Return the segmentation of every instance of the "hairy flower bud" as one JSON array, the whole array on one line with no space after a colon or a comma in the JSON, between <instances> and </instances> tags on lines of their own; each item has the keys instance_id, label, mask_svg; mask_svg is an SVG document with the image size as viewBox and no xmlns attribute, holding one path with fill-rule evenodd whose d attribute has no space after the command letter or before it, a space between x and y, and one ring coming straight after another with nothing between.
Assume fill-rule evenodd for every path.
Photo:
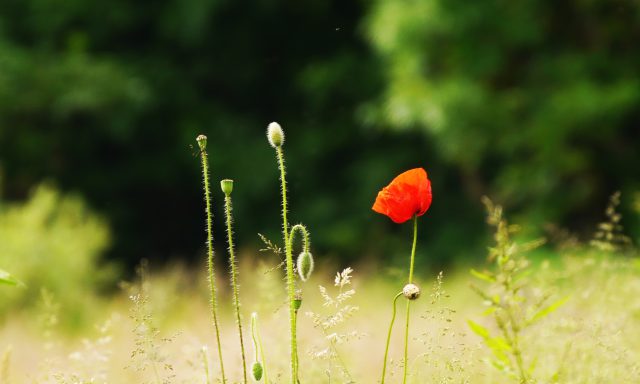
<instances>
[{"instance_id":1,"label":"hairy flower bud","mask_svg":"<svg viewBox=\"0 0 640 384\"><path fill-rule=\"evenodd\" d=\"M229 179L224 179L220 181L221 189L225 195L229 195L232 193L233 189L233 180Z\"/></svg>"},{"instance_id":2,"label":"hairy flower bud","mask_svg":"<svg viewBox=\"0 0 640 384\"><path fill-rule=\"evenodd\" d=\"M300 309L302 302L302 292L299 290L297 290L294 296L293 305L294 303L294 308L296 312Z\"/></svg>"},{"instance_id":3,"label":"hairy flower bud","mask_svg":"<svg viewBox=\"0 0 640 384\"><path fill-rule=\"evenodd\" d=\"M273 122L268 125L267 134L268 140L271 146L275 148L283 146L284 140L284 133L280 125L276 122Z\"/></svg>"},{"instance_id":4,"label":"hairy flower bud","mask_svg":"<svg viewBox=\"0 0 640 384\"><path fill-rule=\"evenodd\" d=\"M198 136L197 137L196 139L198 144L201 151L205 151L206 150L207 142L207 136L206 136L202 134Z\"/></svg>"},{"instance_id":5,"label":"hairy flower bud","mask_svg":"<svg viewBox=\"0 0 640 384\"><path fill-rule=\"evenodd\" d=\"M310 252L306 252L302 251L299 255L297 259L297 270L300 277L303 281L307 281L311 274L314 268L314 261L313 256Z\"/></svg>"},{"instance_id":6,"label":"hairy flower bud","mask_svg":"<svg viewBox=\"0 0 640 384\"><path fill-rule=\"evenodd\" d=\"M410 300L415 300L419 297L421 292L419 287L415 284L409 283L404 286L402 293L404 297Z\"/></svg>"},{"instance_id":7,"label":"hairy flower bud","mask_svg":"<svg viewBox=\"0 0 640 384\"><path fill-rule=\"evenodd\" d=\"M252 371L253 379L257 382L261 380L263 373L263 368L261 363L257 361L253 363L252 367Z\"/></svg>"}]
</instances>

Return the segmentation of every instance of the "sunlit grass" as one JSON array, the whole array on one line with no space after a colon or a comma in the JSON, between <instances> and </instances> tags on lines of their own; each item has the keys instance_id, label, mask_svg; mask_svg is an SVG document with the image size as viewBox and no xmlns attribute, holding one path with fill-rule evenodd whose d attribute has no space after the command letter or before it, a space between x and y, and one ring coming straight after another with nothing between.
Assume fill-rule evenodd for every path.
<instances>
[{"instance_id":1,"label":"sunlit grass","mask_svg":"<svg viewBox=\"0 0 640 384\"><path fill-rule=\"evenodd\" d=\"M69 383L140 383L145 382L206 383L206 373L201 353L205 346L212 384L219 376L210 324L206 277L199 272L174 266L161 271L150 271L144 295L148 295L145 309L129 297L140 290L135 284L110 297L96 298L101 309L90 317L96 321L70 334L65 329L67 309L62 306L41 305L30 311L16 311L9 314L0 334L2 348L7 352L2 364L10 382ZM570 299L554 313L523 332L520 346L527 358L535 363L535 381L552 383L636 383L640 376L640 267L634 259L582 250L548 257L560 258L553 263L543 262L534 267L536 282L560 296L569 295ZM412 328L411 348L416 357L409 362L410 382L469 383L513 382L488 364L492 354L466 325L469 318L491 328L490 318L481 316L487 308L468 286L471 278L466 268L452 273L445 272L442 284L438 284L433 274L417 274L424 288L423 297L415 303L417 316ZM335 348L353 380L358 383L375 383L379 379L386 329L390 314L388 295L398 284L388 274L362 275L357 272L365 267L355 266L351 285L356 291L349 303L359 308L348 319L330 331L353 336L344 339L338 338L334 346L327 343L326 335L306 316L300 317L299 332L301 374L307 383L348 382L336 360L318 355L318 351L328 347ZM240 268L246 272L242 281L245 318L255 311L260 315L263 344L271 382L288 382L287 300L278 270L268 272L277 260L259 261L255 254L240 254ZM335 274L332 266L320 265L306 289L301 310L325 314L324 299L316 287L321 284L331 291ZM230 331L222 333L228 378L237 383L242 374L236 333ZM402 381L402 329L394 329L388 381L392 383ZM130 356L138 348L140 320L131 314L148 313L149 326L158 330L147 329L150 339L148 356ZM228 290L221 292L221 329L233 330L235 319ZM158 375L147 363L147 368L136 359L154 359ZM52 315L56 321L42 321Z\"/></svg>"}]
</instances>

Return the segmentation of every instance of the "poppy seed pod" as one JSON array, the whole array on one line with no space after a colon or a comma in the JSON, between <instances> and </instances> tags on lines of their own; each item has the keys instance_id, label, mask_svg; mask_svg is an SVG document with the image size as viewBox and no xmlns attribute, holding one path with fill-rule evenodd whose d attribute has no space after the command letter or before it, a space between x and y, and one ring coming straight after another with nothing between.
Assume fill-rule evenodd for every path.
<instances>
[{"instance_id":1,"label":"poppy seed pod","mask_svg":"<svg viewBox=\"0 0 640 384\"><path fill-rule=\"evenodd\" d=\"M201 151L205 151L207 144L207 136L206 136L202 134L198 136L197 136L196 140L198 144Z\"/></svg>"},{"instance_id":2,"label":"poppy seed pod","mask_svg":"<svg viewBox=\"0 0 640 384\"><path fill-rule=\"evenodd\" d=\"M273 122L268 125L267 134L268 140L271 146L275 148L283 146L284 140L284 133L280 125L276 122Z\"/></svg>"},{"instance_id":3,"label":"poppy seed pod","mask_svg":"<svg viewBox=\"0 0 640 384\"><path fill-rule=\"evenodd\" d=\"M233 189L233 180L229 179L223 179L225 180L221 180L220 185L221 185L221 189L225 195L229 195L232 193Z\"/></svg>"},{"instance_id":4,"label":"poppy seed pod","mask_svg":"<svg viewBox=\"0 0 640 384\"><path fill-rule=\"evenodd\" d=\"M256 362L253 363L252 367L252 371L253 379L257 382L261 380L263 373L263 369L261 363L256 361Z\"/></svg>"},{"instance_id":5,"label":"poppy seed pod","mask_svg":"<svg viewBox=\"0 0 640 384\"><path fill-rule=\"evenodd\" d=\"M297 261L297 270L300 277L303 281L307 281L311 274L314 268L314 260L312 254L304 251L299 254Z\"/></svg>"},{"instance_id":6,"label":"poppy seed pod","mask_svg":"<svg viewBox=\"0 0 640 384\"><path fill-rule=\"evenodd\" d=\"M409 300L415 300L419 297L421 293L420 289L417 285L410 283L405 285L402 292L403 296Z\"/></svg>"}]
</instances>

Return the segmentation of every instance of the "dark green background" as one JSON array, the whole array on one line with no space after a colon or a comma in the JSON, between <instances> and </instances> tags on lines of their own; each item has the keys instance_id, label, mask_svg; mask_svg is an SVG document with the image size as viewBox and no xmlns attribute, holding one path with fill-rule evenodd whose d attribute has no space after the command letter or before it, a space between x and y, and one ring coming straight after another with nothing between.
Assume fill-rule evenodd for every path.
<instances>
[{"instance_id":1,"label":"dark green background","mask_svg":"<svg viewBox=\"0 0 640 384\"><path fill-rule=\"evenodd\" d=\"M114 242L107 257L132 265L143 257L159 262L175 258L194 260L204 243L200 169L191 147L200 132L208 135L217 214L216 237L223 240L218 179L235 178L236 239L240 245L258 247L258 231L277 240L280 226L277 172L274 155L264 135L268 122L279 121L285 130L293 222L303 221L311 230L315 253L347 262L365 257L404 260L409 247L410 225L398 226L369 210L378 190L404 169L425 166L433 183L434 205L420 223L422 262L445 263L461 258L482 258L485 231L479 198L485 193L506 206L517 222L527 223L531 232L540 232L546 222L555 222L590 237L611 192L622 189L625 208L633 191L638 190L640 125L640 4L636 1L464 1L460 0L280 1L167 0L163 1L3 0L0 4L0 166L4 199L21 200L42 180L52 180L63 190L82 194L111 224ZM626 228L634 232L632 217L627 214Z\"/></svg>"}]
</instances>

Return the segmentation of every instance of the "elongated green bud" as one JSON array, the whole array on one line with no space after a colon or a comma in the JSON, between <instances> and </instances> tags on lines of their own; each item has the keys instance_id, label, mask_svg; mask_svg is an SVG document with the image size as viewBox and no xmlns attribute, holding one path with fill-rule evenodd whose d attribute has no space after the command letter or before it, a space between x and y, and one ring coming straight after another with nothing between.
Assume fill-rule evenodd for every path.
<instances>
[{"instance_id":1,"label":"elongated green bud","mask_svg":"<svg viewBox=\"0 0 640 384\"><path fill-rule=\"evenodd\" d=\"M253 379L257 382L261 380L262 378L263 372L263 368L261 363L257 361L255 361L252 366L252 371Z\"/></svg>"},{"instance_id":2,"label":"elongated green bud","mask_svg":"<svg viewBox=\"0 0 640 384\"><path fill-rule=\"evenodd\" d=\"M300 277L303 281L307 281L311 274L314 268L314 262L313 255L309 252L304 252L304 251L299 254L297 261L297 270Z\"/></svg>"},{"instance_id":3,"label":"elongated green bud","mask_svg":"<svg viewBox=\"0 0 640 384\"><path fill-rule=\"evenodd\" d=\"M233 190L233 180L229 179L223 179L225 180L221 180L220 185L221 185L221 189L226 196L227 194L227 196L231 194Z\"/></svg>"},{"instance_id":4,"label":"elongated green bud","mask_svg":"<svg viewBox=\"0 0 640 384\"><path fill-rule=\"evenodd\" d=\"M268 125L267 134L268 140L271 146L275 148L283 146L284 141L284 134L282 128L277 122L273 122Z\"/></svg>"}]
</instances>

